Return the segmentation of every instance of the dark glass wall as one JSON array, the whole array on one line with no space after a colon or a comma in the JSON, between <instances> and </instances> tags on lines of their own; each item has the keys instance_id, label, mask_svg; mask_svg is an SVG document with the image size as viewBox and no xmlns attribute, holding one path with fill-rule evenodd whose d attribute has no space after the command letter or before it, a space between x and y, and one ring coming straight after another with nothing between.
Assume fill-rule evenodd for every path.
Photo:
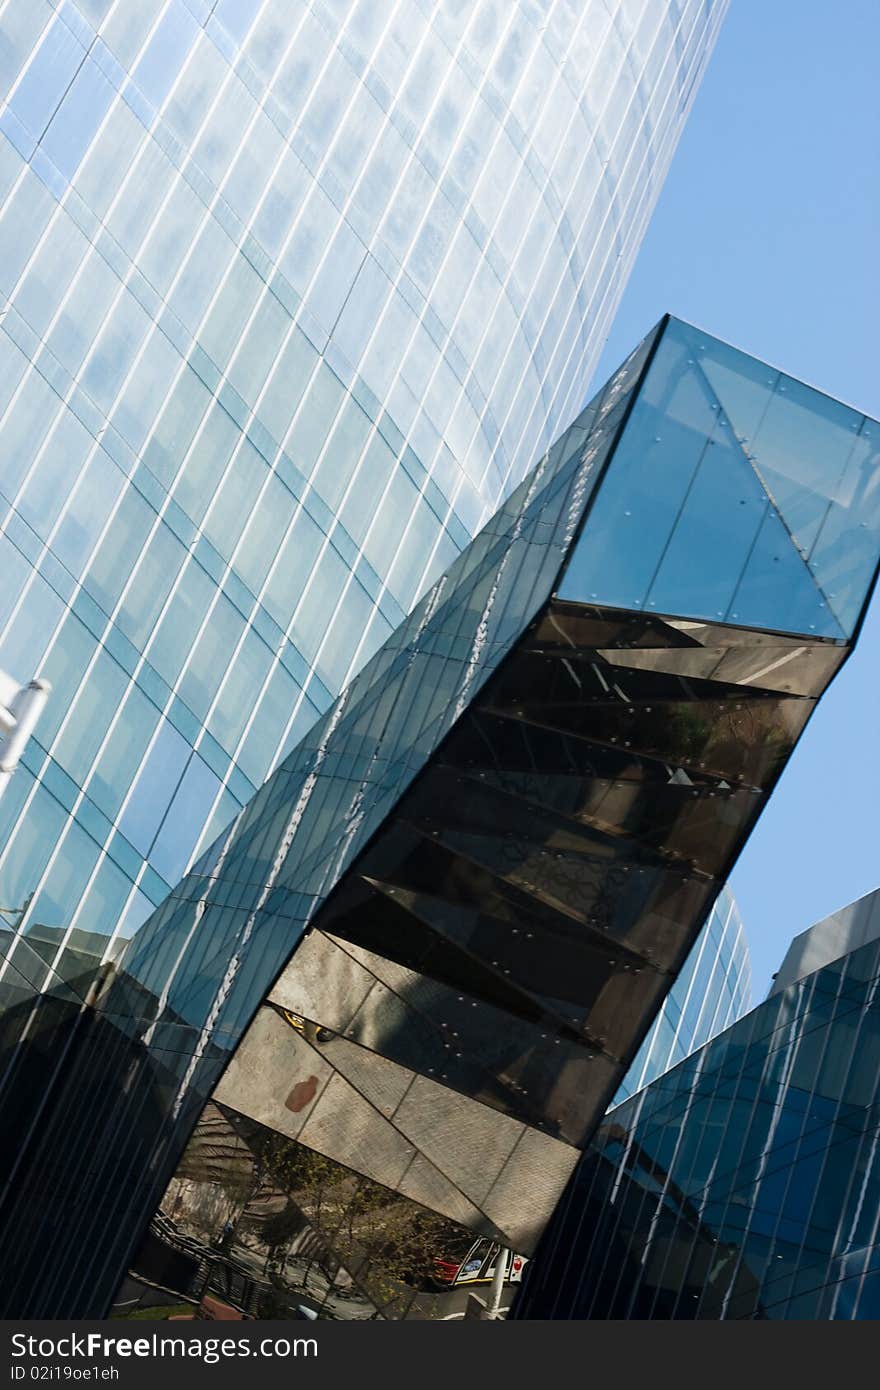
<instances>
[{"instance_id":1,"label":"dark glass wall","mask_svg":"<svg viewBox=\"0 0 880 1390\"><path fill-rule=\"evenodd\" d=\"M529 1318L606 1319L872 1319L880 1316L880 947L876 940L780 992L691 1057L609 1114L582 1160L531 1266L514 1316Z\"/></svg>"}]
</instances>

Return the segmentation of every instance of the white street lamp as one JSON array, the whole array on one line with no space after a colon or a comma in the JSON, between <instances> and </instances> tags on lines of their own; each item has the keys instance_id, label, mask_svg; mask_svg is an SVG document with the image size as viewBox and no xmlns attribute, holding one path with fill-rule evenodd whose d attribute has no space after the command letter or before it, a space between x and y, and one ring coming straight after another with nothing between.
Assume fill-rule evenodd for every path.
<instances>
[{"instance_id":1,"label":"white street lamp","mask_svg":"<svg viewBox=\"0 0 880 1390\"><path fill-rule=\"evenodd\" d=\"M28 739L33 731L51 690L51 685L46 680L34 679L22 688L13 677L0 670L0 793L1 797L20 759Z\"/></svg>"}]
</instances>

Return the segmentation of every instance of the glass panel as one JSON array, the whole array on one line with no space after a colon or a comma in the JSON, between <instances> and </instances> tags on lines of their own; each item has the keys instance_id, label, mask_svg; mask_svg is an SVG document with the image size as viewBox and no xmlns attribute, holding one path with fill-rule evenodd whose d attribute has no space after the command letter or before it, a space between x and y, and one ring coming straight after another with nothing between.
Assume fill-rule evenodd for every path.
<instances>
[{"instance_id":1,"label":"glass panel","mask_svg":"<svg viewBox=\"0 0 880 1390\"><path fill-rule=\"evenodd\" d=\"M117 617L119 626L139 649L143 648L152 633L156 620L179 571L187 556L185 548L166 525L160 521L141 557Z\"/></svg>"},{"instance_id":2,"label":"glass panel","mask_svg":"<svg viewBox=\"0 0 880 1390\"><path fill-rule=\"evenodd\" d=\"M89 784L89 794L107 815L114 819L141 761L159 718L159 710L135 685L131 685Z\"/></svg>"},{"instance_id":3,"label":"glass panel","mask_svg":"<svg viewBox=\"0 0 880 1390\"><path fill-rule=\"evenodd\" d=\"M41 674L53 687L52 696L40 718L39 733L42 742L48 747L75 698L85 671L96 645L94 637L72 613L68 612L41 669Z\"/></svg>"},{"instance_id":4,"label":"glass panel","mask_svg":"<svg viewBox=\"0 0 880 1390\"><path fill-rule=\"evenodd\" d=\"M252 594L257 595L273 563L291 520L296 506L294 497L275 475L270 475L257 507L253 512L236 557L234 567L246 582Z\"/></svg>"},{"instance_id":5,"label":"glass panel","mask_svg":"<svg viewBox=\"0 0 880 1390\"><path fill-rule=\"evenodd\" d=\"M878 451L880 428L876 422L866 419L860 435L854 442L848 461L809 557L809 563L823 587L830 605L846 631L851 632L857 622L864 599L865 588L873 571L880 548L880 458Z\"/></svg>"},{"instance_id":6,"label":"glass panel","mask_svg":"<svg viewBox=\"0 0 880 1390\"><path fill-rule=\"evenodd\" d=\"M67 178L71 179L90 145L115 96L114 88L91 59L87 58L74 79L41 142L45 152Z\"/></svg>"},{"instance_id":7,"label":"glass panel","mask_svg":"<svg viewBox=\"0 0 880 1390\"><path fill-rule=\"evenodd\" d=\"M227 673L221 694L207 725L209 731L228 752L233 752L243 729L251 715L271 665L272 655L268 646L249 628L230 669Z\"/></svg>"},{"instance_id":8,"label":"glass panel","mask_svg":"<svg viewBox=\"0 0 880 1390\"><path fill-rule=\"evenodd\" d=\"M841 639L844 633L828 606L806 564L792 544L790 535L775 509L768 509L731 604L730 614L732 621L747 626L762 626Z\"/></svg>"},{"instance_id":9,"label":"glass panel","mask_svg":"<svg viewBox=\"0 0 880 1390\"><path fill-rule=\"evenodd\" d=\"M113 1315L117 1317L154 1316L299 1319L318 1316L346 1320L413 1317L435 1319L460 1309L468 1286L488 1286L498 1246L402 1195L235 1111L212 1102L204 1110L192 1141L168 1186L159 1209L137 1253ZM429 1169L408 1184L419 1196L434 1172ZM520 1255L511 1264L508 1284L521 1278L524 1259ZM453 1189L438 1173L434 1180L453 1198Z\"/></svg>"},{"instance_id":10,"label":"glass panel","mask_svg":"<svg viewBox=\"0 0 880 1390\"><path fill-rule=\"evenodd\" d=\"M109 857L105 857L90 888L87 911L80 915L79 926L85 932L111 936L117 928L132 886L131 881Z\"/></svg>"},{"instance_id":11,"label":"glass panel","mask_svg":"<svg viewBox=\"0 0 880 1390\"><path fill-rule=\"evenodd\" d=\"M765 494L720 412L716 412L715 432L708 438L696 473L674 527L649 592L648 607L664 613L723 618L727 615L740 574L768 506Z\"/></svg>"},{"instance_id":12,"label":"glass panel","mask_svg":"<svg viewBox=\"0 0 880 1390\"><path fill-rule=\"evenodd\" d=\"M87 880L97 861L99 846L75 822L71 822L64 837L57 846L46 880L34 901L28 927L28 935L40 938L52 949L46 952L47 958L51 960L64 935L64 929L70 925L72 914L78 904ZM70 960L64 973L66 978L71 978L71 971L76 969L76 960ZM95 952L85 952L92 956L91 964L96 963ZM69 949L75 952L77 942L70 942ZM86 948L88 943L82 939L79 946ZM80 965L87 962L81 957Z\"/></svg>"},{"instance_id":13,"label":"glass panel","mask_svg":"<svg viewBox=\"0 0 880 1390\"><path fill-rule=\"evenodd\" d=\"M559 588L561 597L634 608L644 607L687 617L715 617L742 625L844 639L855 626L880 549L880 488L877 483L876 427L857 412L682 323L670 319Z\"/></svg>"},{"instance_id":14,"label":"glass panel","mask_svg":"<svg viewBox=\"0 0 880 1390\"><path fill-rule=\"evenodd\" d=\"M84 50L66 24L56 17L45 33L42 43L37 47L32 60L9 102L12 109L37 139L41 136L85 56Z\"/></svg>"},{"instance_id":15,"label":"glass panel","mask_svg":"<svg viewBox=\"0 0 880 1390\"><path fill-rule=\"evenodd\" d=\"M52 550L73 574L82 573L94 546L124 484L124 476L102 449L96 447L85 470L80 475L75 489L52 542Z\"/></svg>"},{"instance_id":16,"label":"glass panel","mask_svg":"<svg viewBox=\"0 0 880 1390\"><path fill-rule=\"evenodd\" d=\"M181 678L178 693L199 719L205 718L245 625L245 619L221 592Z\"/></svg>"},{"instance_id":17,"label":"glass panel","mask_svg":"<svg viewBox=\"0 0 880 1390\"><path fill-rule=\"evenodd\" d=\"M84 581L84 587L98 602L107 614L111 613L131 573L132 567L143 551L150 531L156 519L156 514L139 492L129 485L123 497L112 524L105 535Z\"/></svg>"},{"instance_id":18,"label":"glass panel","mask_svg":"<svg viewBox=\"0 0 880 1390\"><path fill-rule=\"evenodd\" d=\"M54 845L60 837L67 820L67 815L60 803L39 784L25 814L18 822L17 831L11 842L0 872L0 901L5 907L18 908L27 896L34 891ZM24 768L18 768L13 786L20 783L20 790L26 792L33 786L33 780Z\"/></svg>"},{"instance_id":19,"label":"glass panel","mask_svg":"<svg viewBox=\"0 0 880 1390\"><path fill-rule=\"evenodd\" d=\"M583 601L595 600L624 608L641 608L706 447L707 434L716 424L704 387L683 364L683 347L664 337L607 472L600 485L581 538L572 553L559 589L560 597Z\"/></svg>"},{"instance_id":20,"label":"glass panel","mask_svg":"<svg viewBox=\"0 0 880 1390\"><path fill-rule=\"evenodd\" d=\"M150 852L150 863L168 883L175 884L183 875L202 828L207 819L215 797L220 787L220 781L195 753L191 758Z\"/></svg>"},{"instance_id":21,"label":"glass panel","mask_svg":"<svg viewBox=\"0 0 880 1390\"><path fill-rule=\"evenodd\" d=\"M119 828L141 854L146 855L178 783L191 750L185 741L169 723L163 721L126 806L119 820Z\"/></svg>"},{"instance_id":22,"label":"glass panel","mask_svg":"<svg viewBox=\"0 0 880 1390\"><path fill-rule=\"evenodd\" d=\"M300 686L279 662L275 667L262 692L254 690L250 693L253 702L259 694L260 701L256 716L236 757L237 764L254 785L259 786L267 775L283 732L293 712L300 694Z\"/></svg>"},{"instance_id":23,"label":"glass panel","mask_svg":"<svg viewBox=\"0 0 880 1390\"><path fill-rule=\"evenodd\" d=\"M95 755L117 711L129 681L125 672L104 650L100 650L86 682L79 687L74 706L55 750L56 758L74 780L81 784L90 772Z\"/></svg>"}]
</instances>

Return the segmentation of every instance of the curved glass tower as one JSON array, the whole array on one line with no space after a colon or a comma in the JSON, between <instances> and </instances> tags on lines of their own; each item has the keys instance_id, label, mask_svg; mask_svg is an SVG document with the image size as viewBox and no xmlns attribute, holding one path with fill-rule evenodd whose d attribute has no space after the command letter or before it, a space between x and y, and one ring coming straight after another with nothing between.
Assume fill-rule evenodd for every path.
<instances>
[{"instance_id":1,"label":"curved glass tower","mask_svg":"<svg viewBox=\"0 0 880 1390\"><path fill-rule=\"evenodd\" d=\"M739 911L730 890L725 887L720 894L701 933L615 1096L614 1105L621 1103L735 1022L747 1012L751 1003L751 972L747 939Z\"/></svg>"},{"instance_id":2,"label":"curved glass tower","mask_svg":"<svg viewBox=\"0 0 880 1390\"><path fill-rule=\"evenodd\" d=\"M54 693L0 812L0 900L31 945L14 968L38 991L83 959L120 946L402 619L576 411L725 8L724 0L591 0L581 3L300 0L36 0L3 11L0 81L0 665L22 683L39 674Z\"/></svg>"}]
</instances>

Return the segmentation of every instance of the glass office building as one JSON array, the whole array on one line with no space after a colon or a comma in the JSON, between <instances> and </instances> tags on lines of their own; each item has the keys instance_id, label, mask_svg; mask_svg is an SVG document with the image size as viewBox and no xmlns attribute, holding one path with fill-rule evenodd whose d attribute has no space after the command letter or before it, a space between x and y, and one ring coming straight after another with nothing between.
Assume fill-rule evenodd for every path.
<instances>
[{"instance_id":1,"label":"glass office building","mask_svg":"<svg viewBox=\"0 0 880 1390\"><path fill-rule=\"evenodd\" d=\"M739 1019L751 1007L751 973L748 946L744 928L737 906L729 889L725 888L719 896L700 935L614 1098L613 1105L619 1104Z\"/></svg>"},{"instance_id":2,"label":"glass office building","mask_svg":"<svg viewBox=\"0 0 880 1390\"><path fill-rule=\"evenodd\" d=\"M880 1165L878 1161L878 1082L880 1078L880 1013L876 1004L880 972L878 893L807 932L811 952L827 961L820 968L774 989L763 1004L687 1060L608 1115L580 1166L528 1276L516 1315L536 1318L875 1319L880 1315ZM850 932L852 916L875 919L871 932ZM805 942L799 937L792 951L800 960Z\"/></svg>"},{"instance_id":3,"label":"glass office building","mask_svg":"<svg viewBox=\"0 0 880 1390\"><path fill-rule=\"evenodd\" d=\"M23 682L38 673L53 683L53 698L0 813L0 900L40 957L23 971L39 990L84 953L116 955L144 918L398 624L581 405L597 353L725 9L724 0L592 0L584 5L266 0L31 0L3 8L0 68L0 665Z\"/></svg>"},{"instance_id":4,"label":"glass office building","mask_svg":"<svg viewBox=\"0 0 880 1390\"><path fill-rule=\"evenodd\" d=\"M227 1128L221 1150L239 1155L225 1186L245 1196L268 1163L266 1132L319 1158L284 1166L291 1201L327 1162L338 1177L346 1231L366 1231L364 1211L402 1201L528 1256L701 930L740 850L828 682L850 653L876 572L880 537L874 422L685 323L665 318L582 412L135 936L118 963L81 971L37 999L25 989L3 1019L3 1107L14 1122L0 1140L7 1181L0 1217L5 1308L80 1316L109 1306L150 1222L175 1222L186 1144L219 1111ZM359 1237L347 1273L377 1290ZM394 1277L410 1289L385 1302L404 1307L412 1293L403 1256ZM254 1262L251 1216L241 1234Z\"/></svg>"}]
</instances>

